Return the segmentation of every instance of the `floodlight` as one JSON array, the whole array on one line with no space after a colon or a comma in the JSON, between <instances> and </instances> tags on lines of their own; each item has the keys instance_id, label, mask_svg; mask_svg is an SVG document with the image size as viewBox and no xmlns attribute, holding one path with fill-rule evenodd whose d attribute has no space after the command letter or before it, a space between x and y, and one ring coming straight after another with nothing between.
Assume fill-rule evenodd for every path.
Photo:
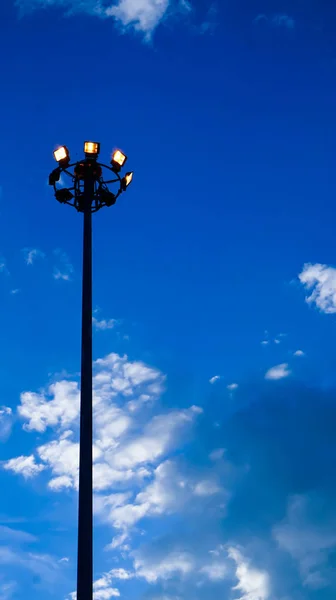
<instances>
[{"instance_id":1,"label":"floodlight","mask_svg":"<svg viewBox=\"0 0 336 600\"><path fill-rule=\"evenodd\" d=\"M70 201L74 196L70 190L66 188L64 188L56 190L55 195L56 199L61 203L65 203Z\"/></svg>"},{"instance_id":2,"label":"floodlight","mask_svg":"<svg viewBox=\"0 0 336 600\"><path fill-rule=\"evenodd\" d=\"M55 183L59 181L60 177L60 169L58 168L52 171L52 172L49 176L49 185L53 186Z\"/></svg>"},{"instance_id":3,"label":"floodlight","mask_svg":"<svg viewBox=\"0 0 336 600\"><path fill-rule=\"evenodd\" d=\"M126 172L125 179L126 187L128 187L128 185L132 182L133 178L133 172L128 172L127 174Z\"/></svg>"},{"instance_id":4,"label":"floodlight","mask_svg":"<svg viewBox=\"0 0 336 600\"><path fill-rule=\"evenodd\" d=\"M125 164L127 160L127 156L121 151L117 150L113 153L111 163L114 171L119 171Z\"/></svg>"},{"instance_id":5,"label":"floodlight","mask_svg":"<svg viewBox=\"0 0 336 600\"><path fill-rule=\"evenodd\" d=\"M61 146L54 151L54 157L56 161L57 162L61 165L62 164L66 164L70 162L70 154L68 148L65 146Z\"/></svg>"},{"instance_id":6,"label":"floodlight","mask_svg":"<svg viewBox=\"0 0 336 600\"><path fill-rule=\"evenodd\" d=\"M100 191L100 197L103 202L109 207L115 204L116 202L116 198L115 194L111 192L107 189L101 188Z\"/></svg>"},{"instance_id":7,"label":"floodlight","mask_svg":"<svg viewBox=\"0 0 336 600\"><path fill-rule=\"evenodd\" d=\"M133 179L133 172L128 172L123 178L121 181L123 191L125 191L128 186L129 186Z\"/></svg>"},{"instance_id":8,"label":"floodlight","mask_svg":"<svg viewBox=\"0 0 336 600\"><path fill-rule=\"evenodd\" d=\"M96 142L94 142L86 141L84 145L84 151L86 156L89 157L97 157L100 151L100 143Z\"/></svg>"}]
</instances>

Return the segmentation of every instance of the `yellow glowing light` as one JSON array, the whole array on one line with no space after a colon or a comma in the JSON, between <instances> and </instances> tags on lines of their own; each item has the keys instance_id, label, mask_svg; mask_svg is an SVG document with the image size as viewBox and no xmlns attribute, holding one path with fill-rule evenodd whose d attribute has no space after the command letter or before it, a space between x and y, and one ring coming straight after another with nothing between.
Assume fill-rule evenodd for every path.
<instances>
[{"instance_id":1,"label":"yellow glowing light","mask_svg":"<svg viewBox=\"0 0 336 600\"><path fill-rule=\"evenodd\" d=\"M69 158L69 154L68 149L64 146L62 146L60 147L54 151L54 157L57 162L60 162L65 160Z\"/></svg>"},{"instance_id":2,"label":"yellow glowing light","mask_svg":"<svg viewBox=\"0 0 336 600\"><path fill-rule=\"evenodd\" d=\"M125 175L125 183L126 187L132 182L133 178L133 172L130 172Z\"/></svg>"},{"instance_id":3,"label":"yellow glowing light","mask_svg":"<svg viewBox=\"0 0 336 600\"><path fill-rule=\"evenodd\" d=\"M87 141L84 145L84 150L85 154L87 154L94 155L99 153L100 145L100 144L95 142L91 142Z\"/></svg>"},{"instance_id":4,"label":"yellow glowing light","mask_svg":"<svg viewBox=\"0 0 336 600\"><path fill-rule=\"evenodd\" d=\"M126 155L121 151L120 150L116 150L113 154L112 159L112 161L121 167L124 165L127 159Z\"/></svg>"}]
</instances>

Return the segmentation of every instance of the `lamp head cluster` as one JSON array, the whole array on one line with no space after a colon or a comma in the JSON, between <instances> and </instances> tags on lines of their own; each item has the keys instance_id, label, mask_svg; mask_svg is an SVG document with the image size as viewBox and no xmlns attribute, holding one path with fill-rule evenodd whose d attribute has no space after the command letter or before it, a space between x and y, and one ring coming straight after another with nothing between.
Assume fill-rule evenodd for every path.
<instances>
[{"instance_id":1,"label":"lamp head cluster","mask_svg":"<svg viewBox=\"0 0 336 600\"><path fill-rule=\"evenodd\" d=\"M54 187L55 197L61 203L68 204L75 207L80 212L84 212L84 194L85 182L89 177L92 187L92 193L91 212L96 212L104 206L112 206L116 201L119 195L127 190L133 178L133 172L129 171L122 177L120 173L128 158L121 150L117 149L113 152L111 159L110 164L106 165L98 162L100 150L100 143L96 142L86 141L84 144L84 151L85 159L72 164L69 149L65 146L58 147L54 152L54 157L59 166L52 171L49 177L49 184ZM60 188L56 185L60 182L62 174L71 179L71 186ZM104 180L103 173L104 168L112 172L114 179ZM115 193L109 190L108 185L116 183L117 189Z\"/></svg>"}]
</instances>

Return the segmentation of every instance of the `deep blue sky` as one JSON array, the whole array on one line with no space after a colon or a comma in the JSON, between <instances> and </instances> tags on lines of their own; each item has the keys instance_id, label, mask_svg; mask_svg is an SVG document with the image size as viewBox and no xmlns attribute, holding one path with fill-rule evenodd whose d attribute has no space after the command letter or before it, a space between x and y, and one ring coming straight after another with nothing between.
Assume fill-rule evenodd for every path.
<instances>
[{"instance_id":1,"label":"deep blue sky","mask_svg":"<svg viewBox=\"0 0 336 600\"><path fill-rule=\"evenodd\" d=\"M0 600L68 596L75 588L77 395L66 382L78 383L80 339L81 247L82 223L78 213L56 203L47 182L56 145L67 144L73 159L81 158L84 139L101 141L101 159L107 162L114 147L123 148L135 173L133 185L114 207L94 216L94 304L97 310L94 360L116 355L95 367L109 382L107 391L98 377L95 385L106 423L96 413L100 465L97 507L96 579L106 578L96 589L96 600L108 600L118 589L123 599L208 600L219 594L226 600L330 600L336 590L332 566L336 550L336 524L334 483L336 270L335 266L336 9L324 1L177 2L141 0L99 1L89 0L5 0L0 7L1 104L0 233L0 313L1 435L1 489L5 490L0 502ZM120 531L128 535L117 549L103 550ZM120 504L120 513L106 514L107 497ZM139 32L139 5L146 17ZM123 482L105 466L122 473ZM22 462L5 462L19 456Z\"/></svg>"}]
</instances>

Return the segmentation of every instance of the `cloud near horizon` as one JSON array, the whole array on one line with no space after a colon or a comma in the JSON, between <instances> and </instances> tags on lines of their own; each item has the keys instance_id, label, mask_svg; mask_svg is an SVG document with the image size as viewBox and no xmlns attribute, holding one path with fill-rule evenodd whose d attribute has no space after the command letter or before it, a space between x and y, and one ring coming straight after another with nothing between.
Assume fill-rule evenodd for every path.
<instances>
[{"instance_id":1,"label":"cloud near horizon","mask_svg":"<svg viewBox=\"0 0 336 600\"><path fill-rule=\"evenodd\" d=\"M200 600L209 600L216 593L242 600L274 600L288 595L294 600L298 600L304 587L307 600L313 599L316 589L336 590L332 559L336 545L334 500L336 493L330 474L336 455L334 436L336 414L334 393L306 389L291 380L282 386L271 387L262 381L247 393L243 385L231 412L225 412L220 389L211 406L199 407L189 402L186 407L163 409L161 398L166 386L164 373L151 366L113 353L94 362L94 412L95 416L94 473L96 527L110 540L106 547L106 563L118 556L118 569L110 563L110 569L96 577L96 599L108 594L124 596L123 590L137 581L149 586L150 598L195 596ZM60 502L75 493L78 485L78 423L79 393L78 382L61 380L53 383L40 392L23 392L17 414L27 435L37 437L32 455L14 457L2 464L4 469L26 479L25 485L37 478ZM222 417L220 426L214 428L214 415ZM305 462L301 460L305 446Z\"/></svg>"}]
</instances>

